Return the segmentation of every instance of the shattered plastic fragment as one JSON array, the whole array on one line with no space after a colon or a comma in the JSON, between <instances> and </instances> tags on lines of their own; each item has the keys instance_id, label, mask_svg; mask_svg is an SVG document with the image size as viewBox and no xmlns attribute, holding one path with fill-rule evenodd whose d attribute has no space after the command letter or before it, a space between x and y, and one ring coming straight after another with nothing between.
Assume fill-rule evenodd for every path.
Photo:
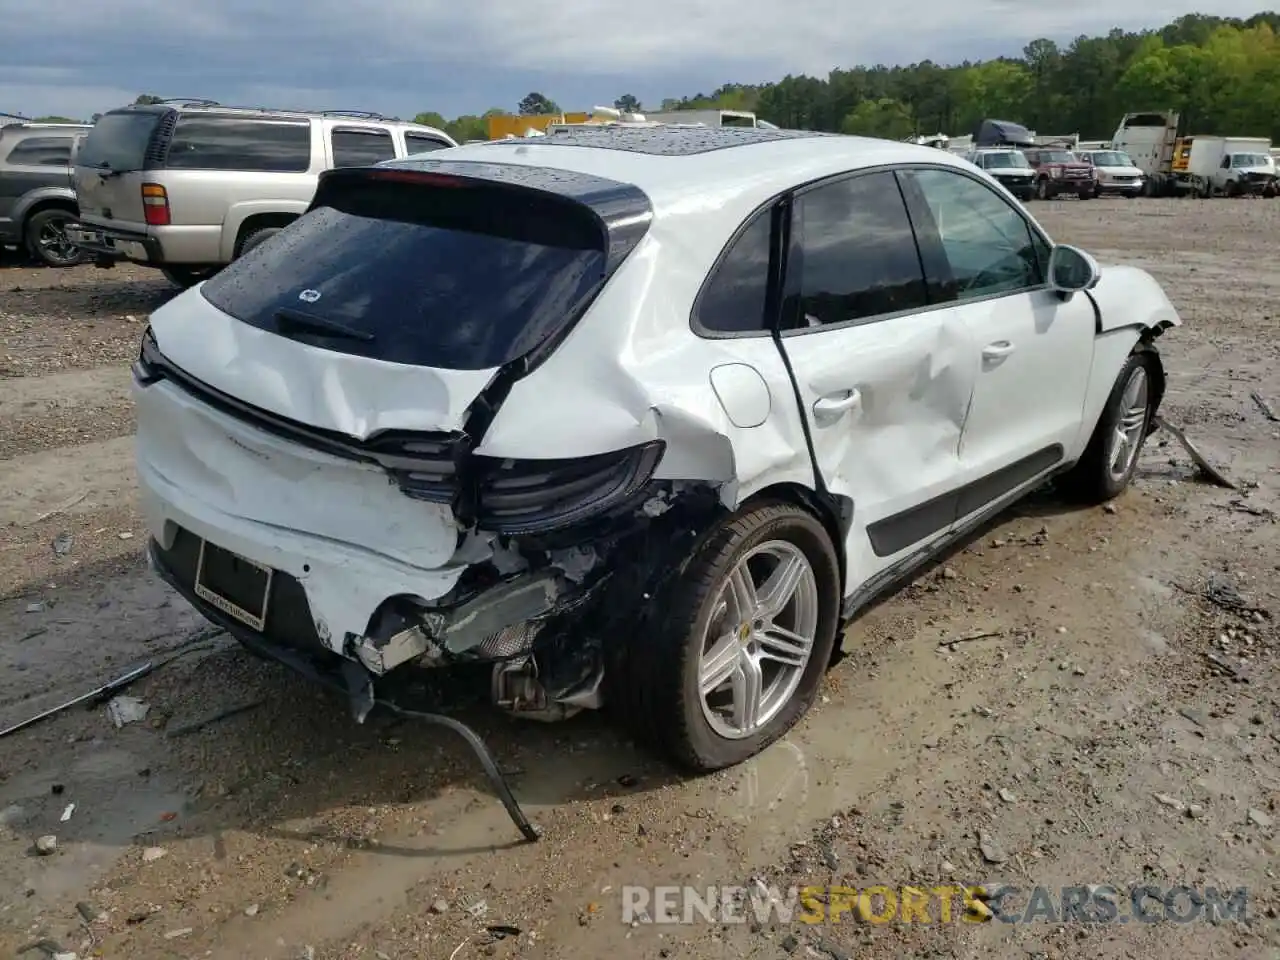
<instances>
[{"instance_id":1,"label":"shattered plastic fragment","mask_svg":"<svg viewBox=\"0 0 1280 960\"><path fill-rule=\"evenodd\" d=\"M149 711L149 706L136 697L123 695L114 698L109 702L107 710L109 716L116 727L120 728L127 724L144 720Z\"/></svg>"}]
</instances>

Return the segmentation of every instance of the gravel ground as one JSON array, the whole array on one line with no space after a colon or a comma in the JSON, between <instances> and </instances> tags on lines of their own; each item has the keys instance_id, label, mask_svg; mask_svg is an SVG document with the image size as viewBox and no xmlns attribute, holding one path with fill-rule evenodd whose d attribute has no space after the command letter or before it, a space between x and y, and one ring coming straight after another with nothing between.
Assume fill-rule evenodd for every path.
<instances>
[{"instance_id":1,"label":"gravel ground","mask_svg":"<svg viewBox=\"0 0 1280 960\"><path fill-rule=\"evenodd\" d=\"M1171 293L1187 324L1161 341L1171 380L1164 410L1238 486L1234 492L1198 482L1185 452L1159 433L1147 447L1135 487L1107 509L1068 510L1047 494L1034 497L855 623L815 710L792 735L740 769L684 782L590 716L557 726L518 724L464 703L459 708L488 739L545 839L523 845L462 744L432 730L376 717L356 727L340 702L214 636L143 569L144 529L134 506L128 369L145 316L173 292L159 275L140 269L46 271L0 260L0 728L89 690L143 660L179 655L128 691L150 707L144 720L116 729L101 706L68 711L0 743L0 956L37 943L87 957L369 958L830 957L1151 957L1159 949L1188 959L1279 956L1276 818L1280 818L1280 634L1280 429L1250 397L1257 391L1280 413L1280 271L1257 257L1280 235L1280 202L1146 200L1038 203L1032 209L1057 238L1153 271ZM922 889L934 923L873 923L848 910L835 921L624 923L624 885ZM1091 924L1060 915L1063 886L1116 887L1120 921L1133 885L1248 891L1245 920ZM1035 886L1055 893L1029 922L966 922L963 896L945 924L934 887L1019 887L997 905L1005 918L1023 914ZM842 894L828 891L811 904L838 910ZM55 834L57 851L38 856L33 842Z\"/></svg>"}]
</instances>

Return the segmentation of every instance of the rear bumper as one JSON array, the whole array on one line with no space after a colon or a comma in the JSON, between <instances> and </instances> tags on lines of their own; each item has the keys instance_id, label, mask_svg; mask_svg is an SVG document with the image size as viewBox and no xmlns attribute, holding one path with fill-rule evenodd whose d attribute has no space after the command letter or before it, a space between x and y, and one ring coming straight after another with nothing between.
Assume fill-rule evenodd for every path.
<instances>
[{"instance_id":1,"label":"rear bumper","mask_svg":"<svg viewBox=\"0 0 1280 960\"><path fill-rule=\"evenodd\" d=\"M69 240L96 260L107 262L127 261L147 265L160 266L165 263L164 252L158 240L146 234L101 227L92 224L78 223L68 227L66 232Z\"/></svg>"}]
</instances>

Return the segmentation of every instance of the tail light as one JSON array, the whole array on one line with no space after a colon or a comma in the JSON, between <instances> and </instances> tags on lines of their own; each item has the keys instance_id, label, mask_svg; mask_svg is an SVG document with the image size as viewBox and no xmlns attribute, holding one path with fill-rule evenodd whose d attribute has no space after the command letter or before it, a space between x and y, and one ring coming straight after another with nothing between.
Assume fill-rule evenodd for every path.
<instances>
[{"instance_id":1,"label":"tail light","mask_svg":"<svg viewBox=\"0 0 1280 960\"><path fill-rule=\"evenodd\" d=\"M600 515L625 504L640 491L653 475L664 453L665 444L659 440L639 446L597 456L564 460L489 461L482 466L477 524L480 529L511 535L543 533Z\"/></svg>"},{"instance_id":2,"label":"tail light","mask_svg":"<svg viewBox=\"0 0 1280 960\"><path fill-rule=\"evenodd\" d=\"M141 192L144 209L145 222L151 226L166 226L170 224L170 212L166 190L162 185L151 183L144 183L141 187Z\"/></svg>"}]
</instances>

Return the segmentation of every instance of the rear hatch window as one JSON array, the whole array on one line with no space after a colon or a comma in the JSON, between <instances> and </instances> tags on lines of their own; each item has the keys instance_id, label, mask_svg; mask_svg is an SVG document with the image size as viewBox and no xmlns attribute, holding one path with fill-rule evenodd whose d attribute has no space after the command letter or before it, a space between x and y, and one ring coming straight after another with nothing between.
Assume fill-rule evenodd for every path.
<instances>
[{"instance_id":1,"label":"rear hatch window","mask_svg":"<svg viewBox=\"0 0 1280 960\"><path fill-rule=\"evenodd\" d=\"M587 306L606 277L607 243L605 227L588 207L552 194L480 181L397 171L352 171L326 177L309 212L280 233L228 266L201 287L204 297L217 308L243 322L313 346L391 362L458 370L491 369L523 356L567 329Z\"/></svg>"},{"instance_id":2,"label":"rear hatch window","mask_svg":"<svg viewBox=\"0 0 1280 960\"><path fill-rule=\"evenodd\" d=\"M93 126L76 156L77 165L116 172L129 172L144 169L149 141L162 114L154 111L121 111L104 114Z\"/></svg>"}]
</instances>

